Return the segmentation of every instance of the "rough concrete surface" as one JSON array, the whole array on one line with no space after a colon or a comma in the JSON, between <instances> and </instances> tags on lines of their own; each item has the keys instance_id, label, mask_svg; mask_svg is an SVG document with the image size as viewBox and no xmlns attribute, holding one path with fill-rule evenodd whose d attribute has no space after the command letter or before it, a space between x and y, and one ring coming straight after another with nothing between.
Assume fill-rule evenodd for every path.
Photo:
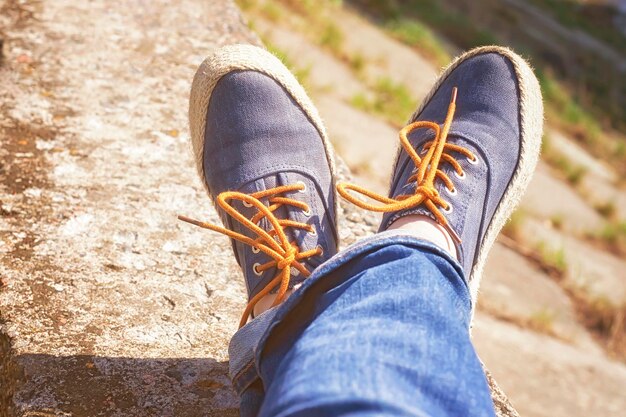
<instances>
[{"instance_id":1,"label":"rough concrete surface","mask_svg":"<svg viewBox=\"0 0 626 417\"><path fill-rule=\"evenodd\" d=\"M227 0L146 1L142 0L51 1L47 2L8 0L0 1L0 20L5 56L0 73L1 188L0 255L2 333L1 337L0 416L222 416L237 415L237 400L227 377L226 341L234 331L245 298L226 239L180 224L175 217L181 212L217 220L195 176L188 145L186 114L188 91L195 68L212 49L225 43L258 41L243 25L238 10Z\"/></svg>"},{"instance_id":2,"label":"rough concrete surface","mask_svg":"<svg viewBox=\"0 0 626 417\"><path fill-rule=\"evenodd\" d=\"M476 318L474 338L479 353L494 376L508 393L515 392L514 404L521 416L618 417L622 416L626 406L626 398L624 394L624 381L626 381L626 366L620 363L607 360L593 351L588 351L554 338L546 337L531 330L522 328L479 313Z\"/></svg>"}]
</instances>

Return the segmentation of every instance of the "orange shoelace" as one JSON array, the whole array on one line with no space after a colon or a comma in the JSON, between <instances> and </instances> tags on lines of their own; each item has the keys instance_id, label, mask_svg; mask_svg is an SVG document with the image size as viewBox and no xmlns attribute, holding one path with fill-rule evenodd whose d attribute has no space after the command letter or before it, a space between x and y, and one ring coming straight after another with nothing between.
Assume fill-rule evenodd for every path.
<instances>
[{"instance_id":1,"label":"orange shoelace","mask_svg":"<svg viewBox=\"0 0 626 417\"><path fill-rule=\"evenodd\" d=\"M452 96L442 129L435 122L420 121L409 124L399 131L399 136L401 144L415 165L416 169L415 173L409 178L407 183L415 183L415 194L406 194L391 198L383 196L359 186L348 183L341 183L337 185L337 190L342 197L359 207L368 210L378 212L391 212L414 208L422 204L432 213L438 223L447 230L452 237L460 244L461 240L457 233L451 228L441 208L445 211L449 210L450 206L440 195L436 189L434 183L437 178L443 182L448 190L453 194L456 190L452 181L439 167L442 161L451 164L458 176L463 177L465 174L460 164L447 152L458 152L473 161L477 160L475 155L466 148L446 142L456 107L457 88L455 87L452 92ZM422 159L407 139L407 135L414 130L421 128L432 129L435 133L434 139L424 144L423 148L428 150ZM353 196L350 191L361 194L381 204L372 204Z\"/></svg>"},{"instance_id":2,"label":"orange shoelace","mask_svg":"<svg viewBox=\"0 0 626 417\"><path fill-rule=\"evenodd\" d=\"M185 216L177 216L181 220L211 230L218 232L245 244L252 246L255 253L261 251L273 259L264 264L257 264L252 268L259 274L271 268L275 267L280 271L265 287L250 300L241 318L240 327L245 325L255 306L262 298L278 287L277 294L272 306L276 306L285 300L290 283L292 267L304 276L308 277L310 273L301 262L311 257L324 254L320 245L314 249L301 252L297 244L289 241L284 229L288 227L305 230L312 234L316 232L313 226L308 224L286 219L279 219L273 214L278 208L288 205L309 212L309 207L306 203L279 195L291 192L304 190L305 186L302 182L291 185L285 185L250 194L232 191L220 193L217 197L217 203L227 214L258 235L255 239L220 226L195 220ZM258 211L250 220L237 211L231 204L231 200L238 200L248 207L255 207ZM272 230L266 231L257 225L264 217L272 226ZM267 197L269 205L267 206L259 200Z\"/></svg>"}]
</instances>

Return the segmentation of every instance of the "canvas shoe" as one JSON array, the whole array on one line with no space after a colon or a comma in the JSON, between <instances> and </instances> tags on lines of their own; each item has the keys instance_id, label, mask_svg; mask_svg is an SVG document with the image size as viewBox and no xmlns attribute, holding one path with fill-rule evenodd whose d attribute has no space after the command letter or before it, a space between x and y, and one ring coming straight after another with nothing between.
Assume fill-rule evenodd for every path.
<instances>
[{"instance_id":1,"label":"canvas shoe","mask_svg":"<svg viewBox=\"0 0 626 417\"><path fill-rule=\"evenodd\" d=\"M194 78L190 96L189 117L192 143L198 172L222 220L222 227L179 216L183 220L225 234L231 238L235 256L243 272L249 296L249 303L242 317L241 325L245 324L260 299L271 293L276 295L274 306L284 300L288 290L304 280L316 267L336 253L338 242L333 154L318 113L302 87L288 69L275 57L264 49L248 45L234 45L221 48L201 64Z\"/></svg>"},{"instance_id":2,"label":"canvas shoe","mask_svg":"<svg viewBox=\"0 0 626 417\"><path fill-rule=\"evenodd\" d=\"M396 220L407 215L418 214L429 216L446 229L456 242L458 259L465 273L474 307L486 257L497 235L514 210L531 179L539 156L543 125L543 109L540 88L530 66L510 49L494 46L473 49L459 57L445 70L405 128L400 131L401 146L395 164L388 197L381 196L351 184L338 184L338 191L343 197L364 208L384 213L380 230L385 230ZM376 201L372 204L356 196L358 192Z\"/></svg>"}]
</instances>

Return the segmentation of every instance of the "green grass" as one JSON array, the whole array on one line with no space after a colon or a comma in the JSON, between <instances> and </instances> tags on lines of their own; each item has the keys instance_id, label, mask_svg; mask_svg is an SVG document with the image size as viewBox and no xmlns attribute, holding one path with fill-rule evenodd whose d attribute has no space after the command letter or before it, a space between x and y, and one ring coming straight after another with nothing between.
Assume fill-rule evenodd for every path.
<instances>
[{"instance_id":1,"label":"green grass","mask_svg":"<svg viewBox=\"0 0 626 417\"><path fill-rule=\"evenodd\" d=\"M432 30L417 20L406 19L392 20L386 24L386 28L393 36L406 44L418 49L439 66L445 66L450 62L451 57L439 39L435 35Z\"/></svg>"},{"instance_id":2,"label":"green grass","mask_svg":"<svg viewBox=\"0 0 626 417\"><path fill-rule=\"evenodd\" d=\"M551 144L550 137L546 134L544 137L542 144L542 159L559 172L560 172L567 181L574 186L579 185L582 181L587 173L586 168L574 163L568 158L554 150Z\"/></svg>"},{"instance_id":3,"label":"green grass","mask_svg":"<svg viewBox=\"0 0 626 417\"><path fill-rule=\"evenodd\" d=\"M536 247L537 253L539 254L540 260L543 264L551 268L555 271L560 275L564 275L567 270L567 262L564 249L563 248L557 249L550 248L543 242L539 242Z\"/></svg>"},{"instance_id":4,"label":"green grass","mask_svg":"<svg viewBox=\"0 0 626 417\"><path fill-rule=\"evenodd\" d=\"M312 68L308 67L304 68L296 66L293 60L287 52L273 44L269 39L262 38L262 40L268 50L278 58L279 58L284 65L292 72L301 85L308 89L310 88L309 78L311 69Z\"/></svg>"},{"instance_id":5,"label":"green grass","mask_svg":"<svg viewBox=\"0 0 626 417\"><path fill-rule=\"evenodd\" d=\"M552 311L545 308L536 311L529 317L528 322L528 327L536 331L547 334L553 334L554 332L553 326L554 326L555 315Z\"/></svg>"},{"instance_id":6,"label":"green grass","mask_svg":"<svg viewBox=\"0 0 626 417\"><path fill-rule=\"evenodd\" d=\"M626 300L619 304L614 303L604 296L596 297L590 297L588 294L581 291L576 291L570 294L574 298L579 317L583 324L596 335L599 336L607 350L622 361L626 361Z\"/></svg>"},{"instance_id":7,"label":"green grass","mask_svg":"<svg viewBox=\"0 0 626 417\"><path fill-rule=\"evenodd\" d=\"M352 0L352 2L360 6L374 18L386 26L401 20L414 21L430 30L441 34L462 48L466 48L497 43L497 39L489 32L478 28L461 13L454 12L443 6L441 1L435 0Z\"/></svg>"},{"instance_id":8,"label":"green grass","mask_svg":"<svg viewBox=\"0 0 626 417\"><path fill-rule=\"evenodd\" d=\"M356 74L360 76L363 72L366 66L367 62L366 58L359 52L356 52L348 56L348 64L352 70Z\"/></svg>"},{"instance_id":9,"label":"green grass","mask_svg":"<svg viewBox=\"0 0 626 417\"><path fill-rule=\"evenodd\" d=\"M359 93L352 97L351 104L356 108L382 117L390 123L398 127L403 125L414 110L416 106L416 101L412 98L411 94L406 86L396 82L386 77L378 79L372 86L373 97L369 98L365 94Z\"/></svg>"},{"instance_id":10,"label":"green grass","mask_svg":"<svg viewBox=\"0 0 626 417\"><path fill-rule=\"evenodd\" d=\"M589 238L615 254L622 257L626 256L626 221L619 221L615 220L604 226L600 231L589 234Z\"/></svg>"},{"instance_id":11,"label":"green grass","mask_svg":"<svg viewBox=\"0 0 626 417\"><path fill-rule=\"evenodd\" d=\"M571 184L575 186L580 184L587 172L586 168L573 164L570 160L565 157L561 155L554 155L548 156L544 153L544 159L551 165L561 172L562 172L566 180Z\"/></svg>"},{"instance_id":12,"label":"green grass","mask_svg":"<svg viewBox=\"0 0 626 417\"><path fill-rule=\"evenodd\" d=\"M450 7L445 7L442 0L354 0L350 2L359 6L392 35L409 45L414 46L416 42L423 43L422 52L429 56L428 50L434 55L442 44L431 38L427 33L435 33L463 49L469 49L477 46L501 43L495 35L482 29L463 14ZM608 160L621 174L626 174L626 164L624 160L626 153L626 139L619 134L604 135L602 125L616 118L606 111L601 112L597 106L604 98L607 92L589 91L590 97L577 97L568 87L549 72L538 68L537 72L544 98L547 120L571 136L597 157ZM582 170L573 170L566 175L571 182L579 182L584 174ZM433 62L439 64L444 56L432 57ZM561 0L544 0L551 3L559 3ZM539 58L535 64L542 64ZM626 45L622 38L621 42Z\"/></svg>"},{"instance_id":13,"label":"green grass","mask_svg":"<svg viewBox=\"0 0 626 417\"><path fill-rule=\"evenodd\" d=\"M607 219L614 219L617 213L617 208L614 201L607 201L599 203L594 205L594 209L602 216Z\"/></svg>"},{"instance_id":14,"label":"green grass","mask_svg":"<svg viewBox=\"0 0 626 417\"><path fill-rule=\"evenodd\" d=\"M317 1L307 0L277 0L282 4L295 13L305 18L305 25L300 27L299 30L306 33L316 43L330 52L337 58L345 62L351 67L361 71L366 64L362 55L358 53L349 53L345 47L345 35L342 28L334 22L331 16L335 9L342 7L342 1L338 0L321 0Z\"/></svg>"},{"instance_id":15,"label":"green grass","mask_svg":"<svg viewBox=\"0 0 626 417\"><path fill-rule=\"evenodd\" d=\"M281 8L277 4L272 1L267 1L262 5L261 10L261 14L267 18L270 22L276 22L280 21L283 17L283 13Z\"/></svg>"},{"instance_id":16,"label":"green grass","mask_svg":"<svg viewBox=\"0 0 626 417\"><path fill-rule=\"evenodd\" d=\"M526 219L527 215L526 211L521 208L519 208L513 212L513 213L506 223L502 230L503 234L516 241L522 240L522 227Z\"/></svg>"},{"instance_id":17,"label":"green grass","mask_svg":"<svg viewBox=\"0 0 626 417\"><path fill-rule=\"evenodd\" d=\"M564 218L563 214L558 213L560 214L555 214L550 217L550 221L553 227L558 230L562 230L564 225Z\"/></svg>"},{"instance_id":18,"label":"green grass","mask_svg":"<svg viewBox=\"0 0 626 417\"><path fill-rule=\"evenodd\" d=\"M605 226L600 235L602 238L611 243L616 243L621 239L626 245L626 222L619 222Z\"/></svg>"},{"instance_id":19,"label":"green grass","mask_svg":"<svg viewBox=\"0 0 626 417\"><path fill-rule=\"evenodd\" d=\"M343 31L335 24L329 21L323 28L320 34L319 43L322 46L327 48L336 55L343 53L344 36Z\"/></svg>"},{"instance_id":20,"label":"green grass","mask_svg":"<svg viewBox=\"0 0 626 417\"><path fill-rule=\"evenodd\" d=\"M561 155L558 155L551 158L549 158L548 162L564 174L567 181L574 186L580 184L584 177L587 171L583 166L573 164L570 160Z\"/></svg>"},{"instance_id":21,"label":"green grass","mask_svg":"<svg viewBox=\"0 0 626 417\"><path fill-rule=\"evenodd\" d=\"M626 157L626 141L621 140L623 141L618 141L615 145L613 152L614 157L622 159Z\"/></svg>"},{"instance_id":22,"label":"green grass","mask_svg":"<svg viewBox=\"0 0 626 417\"><path fill-rule=\"evenodd\" d=\"M607 43L624 54L626 54L626 44L623 36L613 24L614 13L607 9L602 10L591 2L587 3L579 1L549 0L530 0L530 2L543 9L556 18L562 25L574 28L581 29L591 35Z\"/></svg>"},{"instance_id":23,"label":"green grass","mask_svg":"<svg viewBox=\"0 0 626 417\"><path fill-rule=\"evenodd\" d=\"M560 128L571 135L580 142L591 147L597 146L601 135L602 129L597 120L580 106L572 95L568 91L563 84L559 83L551 74L538 70L536 72L541 88L543 97L546 104L546 111L550 120L557 123Z\"/></svg>"},{"instance_id":24,"label":"green grass","mask_svg":"<svg viewBox=\"0 0 626 417\"><path fill-rule=\"evenodd\" d=\"M234 0L238 7L242 9L240 10L246 11L250 10L255 7L256 7L257 4L257 0Z\"/></svg>"}]
</instances>

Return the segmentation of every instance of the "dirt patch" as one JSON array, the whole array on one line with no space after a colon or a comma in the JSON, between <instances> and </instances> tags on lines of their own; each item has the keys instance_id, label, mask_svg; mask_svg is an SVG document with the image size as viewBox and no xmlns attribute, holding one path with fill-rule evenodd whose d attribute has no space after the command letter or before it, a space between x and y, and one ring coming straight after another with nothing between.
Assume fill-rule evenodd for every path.
<instances>
[{"instance_id":1,"label":"dirt patch","mask_svg":"<svg viewBox=\"0 0 626 417\"><path fill-rule=\"evenodd\" d=\"M0 241L9 247L0 257L2 265L14 270L34 269L43 270L51 270L46 261L31 263L34 249L40 238L27 226L48 217L50 212L45 198L37 198L37 203L33 204L32 194L40 194L42 190L52 188L47 173L49 166L46 161L44 151L36 144L53 140L59 132L56 126L46 126L35 121L31 124L13 118L9 115L12 109L7 103L0 106L0 187L3 196L0 200L0 220L7 225L0 233ZM28 27L35 18L35 10L40 6L39 2L22 3L14 0L7 0L0 4L0 67L7 80L15 80L16 76L31 74L37 64L27 55L12 57L7 56L9 43L29 50L28 45L23 39L10 36L8 33ZM11 337L4 332L6 311L0 311L0 374L0 417L7 417L14 414L14 403L12 399L17 388L24 379L24 372L17 362L12 347ZM5 291L11 284L11 276L3 276L0 280L0 292ZM6 89L0 96L4 103L14 102L11 89Z\"/></svg>"},{"instance_id":2,"label":"dirt patch","mask_svg":"<svg viewBox=\"0 0 626 417\"><path fill-rule=\"evenodd\" d=\"M41 1L29 1L30 9L26 7L24 3L16 0L5 0L0 6L0 16L5 16L9 18L13 21L12 27L16 29L22 29L28 26L29 23L35 18L35 14L34 10L39 9L41 5Z\"/></svg>"},{"instance_id":3,"label":"dirt patch","mask_svg":"<svg viewBox=\"0 0 626 417\"><path fill-rule=\"evenodd\" d=\"M573 301L577 311L580 322L585 325L591 333L601 344L611 356L625 363L626 363L626 303L619 305L615 305L606 299L600 298L590 299L587 295L580 291L570 290L569 294Z\"/></svg>"},{"instance_id":4,"label":"dirt patch","mask_svg":"<svg viewBox=\"0 0 626 417\"><path fill-rule=\"evenodd\" d=\"M0 384L3 388L0 391L0 417L7 417L12 414L11 412L12 402L11 400L15 391L16 380L17 381L21 380L20 369L13 360L13 356L11 353L11 341L8 336L0 332ZM4 323L0 318L0 325L1 327Z\"/></svg>"},{"instance_id":5,"label":"dirt patch","mask_svg":"<svg viewBox=\"0 0 626 417\"><path fill-rule=\"evenodd\" d=\"M11 242L11 249L2 261L7 265L13 265L17 262L28 261L38 240L37 236L32 232L26 229L24 225L45 218L49 212L45 198L37 198L38 204L33 204L31 199L24 194L41 195L43 189L48 189L52 187L47 175L48 165L43 151L37 147L37 141L52 141L58 132L56 128L30 125L6 117L0 120L0 135L3 139L0 149L0 185L4 190L6 197L15 196L7 201L0 200L0 215L11 225L11 229L0 233L1 240Z\"/></svg>"},{"instance_id":6,"label":"dirt patch","mask_svg":"<svg viewBox=\"0 0 626 417\"><path fill-rule=\"evenodd\" d=\"M47 179L46 170L47 166L42 151L36 145L37 139L48 140L54 139L57 133L56 129L51 127L38 127L24 124L18 121L9 119L7 125L0 127L0 134L4 139L2 143L2 150L0 162L0 183L12 194L22 193L29 188L48 188L49 184Z\"/></svg>"},{"instance_id":7,"label":"dirt patch","mask_svg":"<svg viewBox=\"0 0 626 417\"><path fill-rule=\"evenodd\" d=\"M551 319L549 316L545 319L539 316L523 317L513 314L508 313L499 308L493 308L487 304L483 303L478 305L478 309L494 318L511 323L521 328L533 330L538 333L545 334L568 343L573 342L569 339L564 337L555 331L551 323Z\"/></svg>"}]
</instances>

